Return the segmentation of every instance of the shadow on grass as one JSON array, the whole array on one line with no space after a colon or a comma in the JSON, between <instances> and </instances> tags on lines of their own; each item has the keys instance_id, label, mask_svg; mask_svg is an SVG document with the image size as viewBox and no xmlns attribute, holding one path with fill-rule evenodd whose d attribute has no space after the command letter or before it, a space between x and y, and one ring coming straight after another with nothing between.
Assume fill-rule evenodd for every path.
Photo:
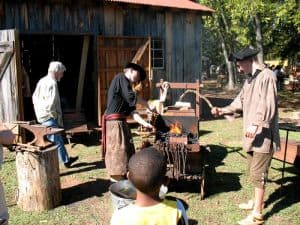
<instances>
[{"instance_id":1,"label":"shadow on grass","mask_svg":"<svg viewBox=\"0 0 300 225\"><path fill-rule=\"evenodd\" d=\"M218 172L215 169L219 166L224 165L224 160L229 153L239 153L243 149L239 147L237 148L232 147L217 145L209 145L211 152L209 155L208 168L207 166L206 173L207 181L206 196L211 196L220 193L226 192L237 191L241 189L240 179L238 178L243 174L241 173Z\"/></svg>"},{"instance_id":2,"label":"shadow on grass","mask_svg":"<svg viewBox=\"0 0 300 225\"><path fill-rule=\"evenodd\" d=\"M205 181L204 187L205 197L206 197L220 193L227 192L236 191L241 189L241 186L239 178L243 173L216 172L216 168L219 166L224 165L223 159L224 160L228 153L237 152L241 151L241 148L232 148L229 152L226 147L217 145L209 145L211 152L208 154L207 163L205 167L205 178L204 183ZM181 180L177 181L173 179L169 185L169 191L174 191L180 193L184 192L195 193L200 193L201 187L200 180Z\"/></svg>"},{"instance_id":3,"label":"shadow on grass","mask_svg":"<svg viewBox=\"0 0 300 225\"><path fill-rule=\"evenodd\" d=\"M269 197L265 202L265 206L271 205L274 202L276 202L273 206L271 210L265 214L265 218L266 220L273 215L276 214L282 210L300 202L299 188L300 184L300 179L299 175L294 177L289 177L278 180L276 182L285 184L283 183L290 182L286 185L285 185L281 188L276 189Z\"/></svg>"},{"instance_id":4,"label":"shadow on grass","mask_svg":"<svg viewBox=\"0 0 300 225\"><path fill-rule=\"evenodd\" d=\"M83 162L77 163L71 166L70 170L67 170L60 174L61 178L63 176L67 176L72 174L81 173L97 169L101 169L105 168L105 162L103 161L96 161L92 162L87 162L89 163ZM76 168L76 170L72 170L75 168Z\"/></svg>"},{"instance_id":5,"label":"shadow on grass","mask_svg":"<svg viewBox=\"0 0 300 225\"><path fill-rule=\"evenodd\" d=\"M96 179L96 180L91 181L74 186L67 188L62 189L62 205L68 205L77 202L96 196L100 197L103 196L103 193L106 193L108 189L110 184L109 180L100 179Z\"/></svg>"},{"instance_id":6,"label":"shadow on grass","mask_svg":"<svg viewBox=\"0 0 300 225\"><path fill-rule=\"evenodd\" d=\"M299 175L300 173L300 166L298 160L297 163L293 164L288 163L286 162L285 166L284 173L297 174ZM282 172L283 168L282 167L280 168L270 167L275 170L280 171ZM281 160L278 160L273 158L273 160L281 161L283 163ZM275 181L278 183L279 183L279 181Z\"/></svg>"},{"instance_id":7,"label":"shadow on grass","mask_svg":"<svg viewBox=\"0 0 300 225\"><path fill-rule=\"evenodd\" d=\"M199 137L200 137L207 134L211 133L213 131L205 130L200 130L199 133Z\"/></svg>"}]
</instances>

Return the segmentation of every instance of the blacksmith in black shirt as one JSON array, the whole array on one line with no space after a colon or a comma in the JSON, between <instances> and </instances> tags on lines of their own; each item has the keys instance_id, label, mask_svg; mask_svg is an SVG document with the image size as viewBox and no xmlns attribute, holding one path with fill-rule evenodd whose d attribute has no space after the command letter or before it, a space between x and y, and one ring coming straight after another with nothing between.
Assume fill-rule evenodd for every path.
<instances>
[{"instance_id":1,"label":"blacksmith in black shirt","mask_svg":"<svg viewBox=\"0 0 300 225\"><path fill-rule=\"evenodd\" d=\"M152 124L146 122L135 110L137 102L138 103L146 107L151 111L148 102L143 99L132 89L132 84L145 80L146 76L145 70L137 64L132 63L128 63L125 68L123 73L117 74L112 81L108 90L107 107L104 117L103 116L102 129L103 134L102 141L103 155L105 155L106 170L112 181L118 181L126 178L127 168L129 159L135 152L131 132L126 121L126 117L130 115L132 116L134 120L145 127L153 128Z\"/></svg>"}]
</instances>

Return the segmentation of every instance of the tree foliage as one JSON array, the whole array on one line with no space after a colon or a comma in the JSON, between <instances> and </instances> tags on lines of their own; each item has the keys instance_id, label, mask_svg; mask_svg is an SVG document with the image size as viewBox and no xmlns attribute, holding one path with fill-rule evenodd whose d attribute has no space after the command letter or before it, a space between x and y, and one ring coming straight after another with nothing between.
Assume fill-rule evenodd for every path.
<instances>
[{"instance_id":1,"label":"tree foliage","mask_svg":"<svg viewBox=\"0 0 300 225\"><path fill-rule=\"evenodd\" d=\"M294 62L299 56L300 30L300 4L298 0L224 0L201 0L200 3L207 5L215 10L212 16L204 19L205 28L204 32L214 33L214 38L215 44L212 43L203 45L205 50L204 52L209 52L210 45L215 47L213 48L218 50L218 54L223 54L220 47L223 40L229 53L246 45L251 45L255 47L260 47L263 51L266 59L274 58L289 59ZM222 61L215 62L218 64L224 63L226 60L224 54ZM261 40L258 39L259 32L259 28L261 33ZM219 60L222 58L214 57Z\"/></svg>"}]
</instances>

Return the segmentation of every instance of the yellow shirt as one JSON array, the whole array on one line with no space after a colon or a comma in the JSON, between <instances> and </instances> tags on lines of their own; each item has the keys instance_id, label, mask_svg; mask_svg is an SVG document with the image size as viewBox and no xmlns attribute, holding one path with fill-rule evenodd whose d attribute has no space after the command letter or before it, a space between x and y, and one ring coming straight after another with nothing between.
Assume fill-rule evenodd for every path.
<instances>
[{"instance_id":1,"label":"yellow shirt","mask_svg":"<svg viewBox=\"0 0 300 225\"><path fill-rule=\"evenodd\" d=\"M142 207L131 204L115 212L112 217L110 225L168 225L176 225L180 219L182 215L180 210L176 207L176 201L170 200L165 200L160 203L153 206L146 207Z\"/></svg>"}]
</instances>

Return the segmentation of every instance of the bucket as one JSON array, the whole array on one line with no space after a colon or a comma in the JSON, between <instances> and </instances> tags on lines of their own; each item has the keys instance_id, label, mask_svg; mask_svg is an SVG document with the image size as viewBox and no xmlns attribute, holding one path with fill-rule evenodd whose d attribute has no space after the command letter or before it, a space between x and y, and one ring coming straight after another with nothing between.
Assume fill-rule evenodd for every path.
<instances>
[{"instance_id":1,"label":"bucket","mask_svg":"<svg viewBox=\"0 0 300 225\"><path fill-rule=\"evenodd\" d=\"M114 210L118 210L126 206L132 202L136 199L136 190L132 183L128 180L123 180L119 181L110 185L109 190L111 194L112 204Z\"/></svg>"}]
</instances>

